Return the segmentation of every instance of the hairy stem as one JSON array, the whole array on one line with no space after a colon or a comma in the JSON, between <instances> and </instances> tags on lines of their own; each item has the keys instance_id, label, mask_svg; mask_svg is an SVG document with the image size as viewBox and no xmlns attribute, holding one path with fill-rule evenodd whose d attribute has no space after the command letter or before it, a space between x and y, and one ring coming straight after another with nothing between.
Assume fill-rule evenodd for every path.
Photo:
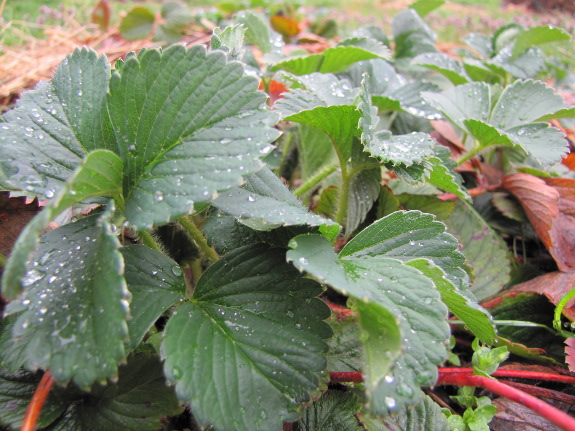
<instances>
[{"instance_id":1,"label":"hairy stem","mask_svg":"<svg viewBox=\"0 0 575 431\"><path fill-rule=\"evenodd\" d=\"M444 385L469 386L481 387L491 392L527 407L534 411L549 421L567 431L571 430L575 430L575 418L543 401L522 391L491 378L465 373L456 373L440 374L437 384Z\"/></svg>"},{"instance_id":2,"label":"hairy stem","mask_svg":"<svg viewBox=\"0 0 575 431\"><path fill-rule=\"evenodd\" d=\"M200 249L208 259L211 263L215 263L219 258L219 256L213 248L209 246L206 239L201 231L197 227L189 216L183 216L176 219L180 224L192 238Z\"/></svg>"},{"instance_id":3,"label":"hairy stem","mask_svg":"<svg viewBox=\"0 0 575 431\"><path fill-rule=\"evenodd\" d=\"M49 394L54 383L54 381L51 375L50 371L46 371L43 376L27 408L22 424L21 431L34 431L38 419L41 413L43 405Z\"/></svg>"},{"instance_id":4,"label":"hairy stem","mask_svg":"<svg viewBox=\"0 0 575 431\"><path fill-rule=\"evenodd\" d=\"M523 370L517 370L499 369L492 374L493 377L498 377L517 378L538 380L545 381L552 381L575 384L575 377L565 375ZM473 374L473 368L439 368L439 375L458 374Z\"/></svg>"},{"instance_id":5,"label":"hairy stem","mask_svg":"<svg viewBox=\"0 0 575 431\"><path fill-rule=\"evenodd\" d=\"M303 183L295 190L293 192L294 195L298 197L304 195L311 190L324 179L332 173L337 169L337 165L327 165L320 169L316 174L309 178Z\"/></svg>"},{"instance_id":6,"label":"hairy stem","mask_svg":"<svg viewBox=\"0 0 575 431\"><path fill-rule=\"evenodd\" d=\"M154 238L148 231L145 231L141 230L143 231L138 231L138 236L140 239L143 245L145 245L156 251L163 253L163 251L160 246Z\"/></svg>"}]
</instances>

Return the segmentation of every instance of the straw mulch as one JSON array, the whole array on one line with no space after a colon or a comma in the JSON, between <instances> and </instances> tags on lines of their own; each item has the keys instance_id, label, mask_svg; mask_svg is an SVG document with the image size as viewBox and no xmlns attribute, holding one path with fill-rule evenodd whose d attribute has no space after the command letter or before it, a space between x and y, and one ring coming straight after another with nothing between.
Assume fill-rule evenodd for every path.
<instances>
[{"instance_id":1,"label":"straw mulch","mask_svg":"<svg viewBox=\"0 0 575 431\"><path fill-rule=\"evenodd\" d=\"M13 104L16 99L22 91L34 87L38 81L50 79L56 67L64 58L68 54L78 47L86 46L94 49L97 53L106 55L111 63L130 52L162 44L149 38L145 40L129 41L120 37L117 27L111 28L104 32L94 25L81 25L71 17L63 27L40 26L44 28L45 38L41 39L33 38L23 33L20 35L28 41L24 45L12 47L4 47L0 52L0 111L6 109L8 105ZM210 35L203 31L198 31L185 37L185 43L204 43L210 40ZM4 31L10 26L12 31L18 31L16 23L7 22L2 30Z\"/></svg>"}]
</instances>

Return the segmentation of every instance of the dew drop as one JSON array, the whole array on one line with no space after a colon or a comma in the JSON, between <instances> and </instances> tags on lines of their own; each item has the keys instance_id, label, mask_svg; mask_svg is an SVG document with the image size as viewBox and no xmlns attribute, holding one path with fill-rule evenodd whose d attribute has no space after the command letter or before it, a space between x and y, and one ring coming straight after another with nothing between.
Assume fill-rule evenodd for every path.
<instances>
[{"instance_id":1,"label":"dew drop","mask_svg":"<svg viewBox=\"0 0 575 431\"><path fill-rule=\"evenodd\" d=\"M159 191L156 191L154 195L155 202L156 201L163 201L164 199L164 197L163 192Z\"/></svg>"},{"instance_id":2,"label":"dew drop","mask_svg":"<svg viewBox=\"0 0 575 431\"><path fill-rule=\"evenodd\" d=\"M174 275L178 277L182 275L184 273L179 265L175 265L173 266L172 266L171 270Z\"/></svg>"},{"instance_id":3,"label":"dew drop","mask_svg":"<svg viewBox=\"0 0 575 431\"><path fill-rule=\"evenodd\" d=\"M385 404L386 404L388 408L393 409L396 407L396 402L394 398L390 397L386 397L384 398Z\"/></svg>"}]
</instances>

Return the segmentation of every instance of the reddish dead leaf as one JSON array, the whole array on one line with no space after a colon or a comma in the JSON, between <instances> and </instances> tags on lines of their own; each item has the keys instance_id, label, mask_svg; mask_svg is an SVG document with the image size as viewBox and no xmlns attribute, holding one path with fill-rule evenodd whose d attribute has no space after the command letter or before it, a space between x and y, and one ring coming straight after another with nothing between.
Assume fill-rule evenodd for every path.
<instances>
[{"instance_id":1,"label":"reddish dead leaf","mask_svg":"<svg viewBox=\"0 0 575 431\"><path fill-rule=\"evenodd\" d=\"M575 272L568 273L556 271L556 272L549 273L523 283L513 286L508 292L512 294L520 292L530 292L544 295L550 302L556 306L560 301L575 285ZM572 321L575 321L575 299L569 301L563 309L563 314Z\"/></svg>"},{"instance_id":2,"label":"reddish dead leaf","mask_svg":"<svg viewBox=\"0 0 575 431\"><path fill-rule=\"evenodd\" d=\"M497 413L488 428L492 431L561 431L561 429L528 408L520 404L504 398L498 398L492 402L497 408Z\"/></svg>"},{"instance_id":3,"label":"reddish dead leaf","mask_svg":"<svg viewBox=\"0 0 575 431\"><path fill-rule=\"evenodd\" d=\"M291 37L297 35L301 30L300 23L296 20L292 18L285 16L281 14L275 14L270 19L270 23L273 29L277 32L286 37Z\"/></svg>"},{"instance_id":4,"label":"reddish dead leaf","mask_svg":"<svg viewBox=\"0 0 575 431\"><path fill-rule=\"evenodd\" d=\"M571 170L575 170L575 153L569 153L562 159L561 163L567 167Z\"/></svg>"},{"instance_id":5,"label":"reddish dead leaf","mask_svg":"<svg viewBox=\"0 0 575 431\"><path fill-rule=\"evenodd\" d=\"M8 192L0 192L0 253L7 256L21 231L28 222L33 218L35 214L41 210L36 199L27 205L25 197L10 197Z\"/></svg>"},{"instance_id":6,"label":"reddish dead leaf","mask_svg":"<svg viewBox=\"0 0 575 431\"><path fill-rule=\"evenodd\" d=\"M94 8L91 15L91 22L98 25L101 30L107 30L109 26L111 13L109 0L100 0Z\"/></svg>"},{"instance_id":7,"label":"reddish dead leaf","mask_svg":"<svg viewBox=\"0 0 575 431\"><path fill-rule=\"evenodd\" d=\"M566 358L565 361L568 366L568 367L571 372L575 372L575 339L573 338L567 338L565 341L566 346L565 349Z\"/></svg>"},{"instance_id":8,"label":"reddish dead leaf","mask_svg":"<svg viewBox=\"0 0 575 431\"><path fill-rule=\"evenodd\" d=\"M575 269L575 179L540 178L522 173L518 173L505 176L502 182L502 186L515 196L522 206L528 218L539 237L555 260L561 271L570 271Z\"/></svg>"},{"instance_id":9,"label":"reddish dead leaf","mask_svg":"<svg viewBox=\"0 0 575 431\"><path fill-rule=\"evenodd\" d=\"M431 124L434 130L446 140L455 147L461 152L465 151L465 147L463 146L459 137L450 123L444 120L432 120Z\"/></svg>"}]
</instances>

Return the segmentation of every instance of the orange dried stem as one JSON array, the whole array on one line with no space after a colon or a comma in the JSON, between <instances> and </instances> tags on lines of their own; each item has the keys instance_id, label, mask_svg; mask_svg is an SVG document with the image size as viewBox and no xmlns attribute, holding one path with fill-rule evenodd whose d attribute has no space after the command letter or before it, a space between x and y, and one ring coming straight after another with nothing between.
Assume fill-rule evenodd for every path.
<instances>
[{"instance_id":1,"label":"orange dried stem","mask_svg":"<svg viewBox=\"0 0 575 431\"><path fill-rule=\"evenodd\" d=\"M22 425L21 431L34 431L38 419L40 415L45 401L49 394L54 383L54 381L51 375L50 371L46 371L43 376L27 408Z\"/></svg>"}]
</instances>

